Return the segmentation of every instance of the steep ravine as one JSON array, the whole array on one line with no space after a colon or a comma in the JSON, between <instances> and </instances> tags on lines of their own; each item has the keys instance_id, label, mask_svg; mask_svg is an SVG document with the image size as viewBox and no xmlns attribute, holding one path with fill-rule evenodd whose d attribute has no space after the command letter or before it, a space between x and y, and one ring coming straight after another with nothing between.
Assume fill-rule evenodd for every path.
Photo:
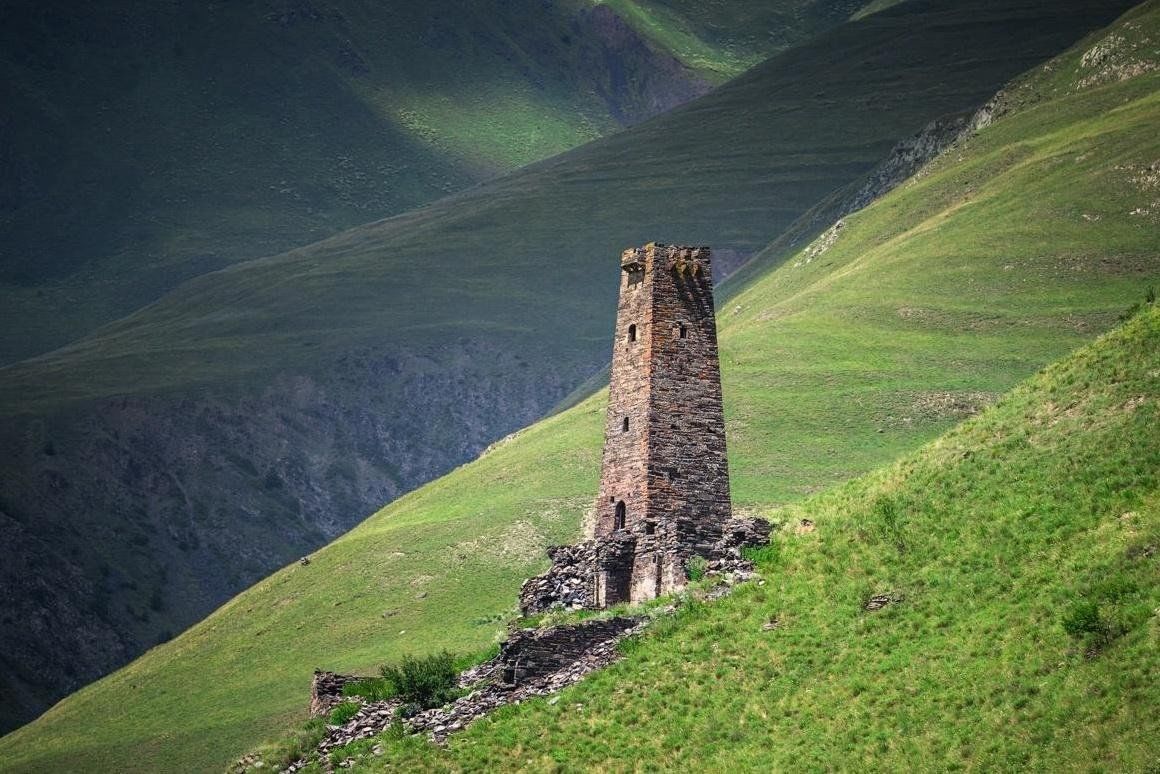
<instances>
[{"instance_id":1,"label":"steep ravine","mask_svg":"<svg viewBox=\"0 0 1160 774\"><path fill-rule=\"evenodd\" d=\"M366 351L347 353L326 374L282 373L260 390L105 400L77 417L8 419L0 429L0 528L7 537L0 569L0 596L6 600L0 620L0 665L4 728L17 725L42 706L116 668L134 655L196 622L241 588L249 586L293 557L306 554L352 527L384 503L476 456L488 443L535 420L585 376L575 365L546 374L528 369L526 360L478 341L461 340L436 352L403 354ZM115 521L104 517L113 512L128 517Z\"/></svg>"}]
</instances>

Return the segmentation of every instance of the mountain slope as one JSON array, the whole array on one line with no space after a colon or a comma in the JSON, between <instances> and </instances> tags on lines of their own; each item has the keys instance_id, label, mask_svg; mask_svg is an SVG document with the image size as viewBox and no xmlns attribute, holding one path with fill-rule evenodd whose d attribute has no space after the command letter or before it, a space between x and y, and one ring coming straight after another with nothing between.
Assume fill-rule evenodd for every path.
<instances>
[{"instance_id":1,"label":"mountain slope","mask_svg":"<svg viewBox=\"0 0 1160 774\"><path fill-rule=\"evenodd\" d=\"M1153 195L1134 180L1158 155L1153 127L1159 112L1156 74L1077 88L1093 71L1080 65L1083 55L1116 36L1138 43L1159 28L1155 3L1108 32L1093 37L1024 83L1042 98L1012 110L914 180L848 220L837 243L803 267L788 263L757 277L722 308L720 335L734 500L738 509L762 512L883 465L936 436L1042 366L1108 328L1160 270L1152 226L1131 214ZM596 493L604 395L597 395L498 444L480 459L395 502L317 554L308 566L293 564L255 586L182 635L57 705L36 722L0 740L0 760L16 770L75 767L80 761L101 770L212 769L303 713L310 672L315 666L362 672L407 652L478 649L489 643L513 609L520 580L544 568L543 546L573 539ZM975 213L961 201L968 177L975 200L1003 208ZM980 238L1002 243L1004 255L985 259L976 252ZM1018 280L996 288L995 277L1006 277L1008 257L1021 258ZM1090 228L1070 227L1085 212L1102 214ZM1018 151L1021 165L994 164ZM882 309L898 296L914 300ZM614 254L603 269L615 276ZM110 716L107 706L128 708Z\"/></svg>"},{"instance_id":2,"label":"mountain slope","mask_svg":"<svg viewBox=\"0 0 1160 774\"><path fill-rule=\"evenodd\" d=\"M752 63L843 19L852 3L836 0L790 0L753 6L746 18L734 18L735 11L675 9L638 30L639 15L584 1L368 4L354 0L265 0L253 3L164 4L126 0L85 3L16 1L0 7L0 153L0 302L12 322L0 332L0 364L48 351L148 303L186 279L238 261L273 254L421 204L649 117L706 91L712 83L737 72L734 57ZM682 63L685 48L701 40L692 18L726 36L721 45L701 44L696 62ZM768 29L783 16L793 17L773 40L737 36L746 21Z\"/></svg>"},{"instance_id":3,"label":"mountain slope","mask_svg":"<svg viewBox=\"0 0 1160 774\"><path fill-rule=\"evenodd\" d=\"M70 346L0 371L0 514L23 545L19 561L4 563L0 585L14 603L9 616L38 626L4 628L3 659L15 695L58 697L180 630L272 569L338 535L380 504L475 455L485 444L539 417L606 360L615 281L602 267L625 246L656 238L712 244L722 264L757 251L814 202L869 170L901 138L939 114L972 108L1016 72L1058 50L1123 4L1055 3L907 3L836 30L748 72L715 93L655 120L437 203L273 258L250 261L192 280L151 306ZM89 643L79 649L48 634L63 628Z\"/></svg>"},{"instance_id":4,"label":"mountain slope","mask_svg":"<svg viewBox=\"0 0 1160 774\"><path fill-rule=\"evenodd\" d=\"M646 765L663 769L824 770L854 767L893 770L1146 770L1160 751L1160 576L1157 553L1160 528L1160 308L1152 307L1124 327L1035 376L989 410L896 464L776 514L782 526L758 563L767 585L749 584L717 604L692 605L625 647L628 658L564 691L558 700L536 699L477 723L443 747L386 736L380 757L361 744L358 771L440 770L619 769ZM876 594L893 600L876 613L865 606Z\"/></svg>"}]
</instances>

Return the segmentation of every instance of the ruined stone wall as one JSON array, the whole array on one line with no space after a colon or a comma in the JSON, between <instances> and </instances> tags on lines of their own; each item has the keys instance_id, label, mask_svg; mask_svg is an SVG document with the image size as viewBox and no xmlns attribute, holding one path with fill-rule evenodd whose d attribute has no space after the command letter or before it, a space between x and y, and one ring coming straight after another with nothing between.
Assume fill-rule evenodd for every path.
<instances>
[{"instance_id":1,"label":"ruined stone wall","mask_svg":"<svg viewBox=\"0 0 1160 774\"><path fill-rule=\"evenodd\" d=\"M582 656L598 644L618 638L639 624L639 619L626 617L615 617L607 620L592 620L546 630L529 629L515 632L502 644L499 656L503 682L512 685L559 671L580 660Z\"/></svg>"}]
</instances>

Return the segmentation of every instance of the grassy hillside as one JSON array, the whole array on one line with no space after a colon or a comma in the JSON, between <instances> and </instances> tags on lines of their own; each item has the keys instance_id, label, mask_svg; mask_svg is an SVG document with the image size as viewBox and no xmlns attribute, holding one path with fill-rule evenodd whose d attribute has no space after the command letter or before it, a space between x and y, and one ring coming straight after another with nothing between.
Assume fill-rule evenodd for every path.
<instances>
[{"instance_id":1,"label":"grassy hillside","mask_svg":"<svg viewBox=\"0 0 1160 774\"><path fill-rule=\"evenodd\" d=\"M1124 2L1041 4L975 0L971 3L917 2L843 26L755 68L711 95L641 125L430 205L272 258L249 261L186 283L158 302L59 351L0 371L0 413L31 412L78 400L251 380L257 374L288 368L328 368L347 347L381 343L387 330L412 348L487 329L508 342L533 335L565 342L592 365L603 359L614 284L595 268L626 245L654 238L712 244L724 261L755 253L823 196L865 174L898 141L938 115L976 107L1006 80L1064 47L1092 26L1108 22Z\"/></svg>"},{"instance_id":2,"label":"grassy hillside","mask_svg":"<svg viewBox=\"0 0 1160 774\"><path fill-rule=\"evenodd\" d=\"M9 534L14 558L0 567L0 589L14 600L8 617L37 623L0 631L2 730L31 717L57 699L186 627L290 558L326 543L375 508L476 454L488 443L534 420L588 376L605 357L601 319L609 287L578 267L595 259L579 239L557 255L581 281L564 286L540 268L562 222L545 218L538 233L523 233L553 188L573 201L561 211L592 234L582 207L618 189L616 161L569 192L555 179L477 188L460 199L270 260L244 261L393 212L659 111L709 85L606 6L587 3L329 3L281 1L255 4L9 3L0 8L0 97L21 120L0 119L0 298L6 324L0 335L26 354L137 307L192 275L203 275L166 300L61 352L0 372L0 528ZM1093 18L1086 10L1046 29L1031 48L1042 56ZM992 80L1012 51L1000 48L993 62L959 75ZM686 119L683 140L701 144L714 139ZM830 0L793 6L813 9L821 25ZM905 131L905 120L872 130ZM247 269L211 272L239 260ZM666 206L654 191L648 207ZM743 20L722 17L722 30Z\"/></svg>"},{"instance_id":3,"label":"grassy hillside","mask_svg":"<svg viewBox=\"0 0 1160 774\"><path fill-rule=\"evenodd\" d=\"M903 656L916 652L885 625L901 615L908 630L927 637L924 621L947 621L937 632L981 631L959 638L983 655L1021 647L1007 632L1016 612L1042 599L1027 591L1023 561L1034 559L1031 575L1062 566L1035 553L1054 550L1075 566L1055 589L1082 591L1115 542L1043 544L1093 522L1064 520L1080 501L1083 520L1135 510L1139 541L1155 533L1155 437L1142 430L1156 420L1156 314L1029 388L1004 406L898 468L840 490L832 487L912 451L1114 322L1160 271L1152 226L1130 213L1153 195L1121 171L1146 167L1156 158L1157 74L1083 87L1082 55L1113 38L1100 33L1024 84L1042 94L962 145L910 184L850 218L830 250L765 271L725 304L719 321L735 504L790 524L809 508L820 530L785 546L776 582L689 624L722 634L729 616L744 616L744 643L765 616L785 610L787 642L806 648L803 658L769 657L752 680L822 679L810 694L771 693L807 731L810 713L789 704L815 700L858 627L875 627L868 646L898 651L885 667L906 677L889 695L870 690L870 673L861 670L858 694L900 707L943 674L922 662L911 674ZM597 395L498 444L480 459L395 502L317 554L308 566L294 564L263 581L184 634L59 704L36 722L0 740L0 761L13 770L86 767L101 770L211 769L302 717L311 669L368 670L405 652L481 649L495 638L524 577L543 568L542 546L574 538L595 494L604 395ZM736 734L740 755L758 755L769 740L747 731L774 718L755 686L739 682L722 696L698 693L697 701L753 702L754 713L715 728L673 720L688 702L657 714L677 731L654 736L663 760L683 760L670 743L683 733L698 741L683 754L708 754ZM919 715L909 716L893 743L884 730L811 748L810 756L880 744L913 761ZM513 744L501 755L539 754L550 746L513 713L505 722ZM871 618L855 615L861 594L899 590L910 602ZM1153 3L1111 33L1134 42L1154 35L1160 21ZM498 760L488 725L452 751L465 761ZM1051 384L1059 422L1012 427ZM579 745L577 753L598 764L631 737L615 732L616 739ZM539 712L562 734L578 733L579 717L564 717L571 700ZM1124 570L1137 589L1122 597L1129 623L1147 591L1146 577ZM969 660L958 651L943 664L981 669L979 685L996 686L986 659ZM694 656L717 659L707 638L674 632ZM1003 761L1013 747L999 741L978 751L985 761ZM856 524L868 512L887 522L858 537ZM1082 389L1084 368L1090 368L1091 403L1072 402ZM657 657L674 640L657 637L641 649ZM1058 618L1043 619L1044 636L1059 645ZM619 704L641 724L653 706ZM1136 648L1144 630L1136 627L1114 647ZM718 659L694 674L730 676ZM1114 382L1106 378L1102 358L1123 364ZM613 711L598 681L590 700ZM1023 466L1043 472L1009 488ZM948 571L960 580L952 595L940 576ZM803 506L802 496L821 489L834 491ZM972 453L954 462L953 443ZM831 691L815 706L833 709ZM1042 696L1075 697L1052 688Z\"/></svg>"},{"instance_id":4,"label":"grassy hillside","mask_svg":"<svg viewBox=\"0 0 1160 774\"><path fill-rule=\"evenodd\" d=\"M21 547L14 560L0 565L0 590L15 601L9 617L38 623L0 629L0 681L23 700L5 706L41 707L186 627L274 569L339 535L376 507L475 456L485 445L541 416L606 361L616 279L608 264L625 246L658 239L714 245L719 264L733 264L763 247L817 200L859 178L900 140L938 115L974 108L1012 75L1051 55L1119 12L1123 1L1061 3L923 0L846 24L765 63L674 112L422 208L273 257L245 262L193 279L140 311L53 353L0 369L0 524ZM859 466L875 459L873 449L904 449L912 433L906 428L863 442Z\"/></svg>"},{"instance_id":5,"label":"grassy hillside","mask_svg":"<svg viewBox=\"0 0 1160 774\"><path fill-rule=\"evenodd\" d=\"M584 0L465 3L446 1L381 4L350 0L273 0L257 3L165 4L119 0L84 4L17 0L0 7L0 101L8 108L0 126L0 302L13 322L0 331L0 364L53 349L149 302L187 279L238 261L273 254L412 207L629 125L703 93L714 83L843 19L849 0L805 0L735 4L737 8L670 9L660 16L625 13ZM700 43L706 27L727 43Z\"/></svg>"},{"instance_id":6,"label":"grassy hillside","mask_svg":"<svg viewBox=\"0 0 1160 774\"><path fill-rule=\"evenodd\" d=\"M740 770L1148 770L1160 752L1160 557L1160 435L1160 307L1153 306L1127 325L1029 380L989 410L896 464L774 514L782 526L757 564L769 583L748 585L718 604L694 604L626 646L627 659L565 691L556 703L539 699L499 712L452 739L446 751L419 740L385 740L381 758L362 752L360 770L689 770L724 766ZM885 593L895 601L876 613L864 609L867 599ZM814 522L813 531L795 529L804 518Z\"/></svg>"}]
</instances>

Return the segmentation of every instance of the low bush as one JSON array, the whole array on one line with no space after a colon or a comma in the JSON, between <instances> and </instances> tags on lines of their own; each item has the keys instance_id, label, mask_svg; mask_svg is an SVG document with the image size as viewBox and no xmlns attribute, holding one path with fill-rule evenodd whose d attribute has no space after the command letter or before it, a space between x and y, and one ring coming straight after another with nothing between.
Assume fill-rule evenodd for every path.
<instances>
[{"instance_id":1,"label":"low bush","mask_svg":"<svg viewBox=\"0 0 1160 774\"><path fill-rule=\"evenodd\" d=\"M381 701L393 698L397 695L394 685L384 678L369 677L348 683L343 687L342 695L348 697L359 697L369 702Z\"/></svg>"},{"instance_id":2,"label":"low bush","mask_svg":"<svg viewBox=\"0 0 1160 774\"><path fill-rule=\"evenodd\" d=\"M686 561L686 574L688 581L695 582L702 580L705 576L708 562L704 557L695 554Z\"/></svg>"},{"instance_id":3,"label":"low bush","mask_svg":"<svg viewBox=\"0 0 1160 774\"><path fill-rule=\"evenodd\" d=\"M382 678L393 687L396 696L407 703L418 704L425 708L440 706L458 697L457 686L458 671L455 658L447 650L424 657L404 656L398 665L386 665L381 668Z\"/></svg>"},{"instance_id":4,"label":"low bush","mask_svg":"<svg viewBox=\"0 0 1160 774\"><path fill-rule=\"evenodd\" d=\"M343 702L335 707L331 712L329 716L330 725L339 726L344 725L361 709L361 704L354 702Z\"/></svg>"}]
</instances>

